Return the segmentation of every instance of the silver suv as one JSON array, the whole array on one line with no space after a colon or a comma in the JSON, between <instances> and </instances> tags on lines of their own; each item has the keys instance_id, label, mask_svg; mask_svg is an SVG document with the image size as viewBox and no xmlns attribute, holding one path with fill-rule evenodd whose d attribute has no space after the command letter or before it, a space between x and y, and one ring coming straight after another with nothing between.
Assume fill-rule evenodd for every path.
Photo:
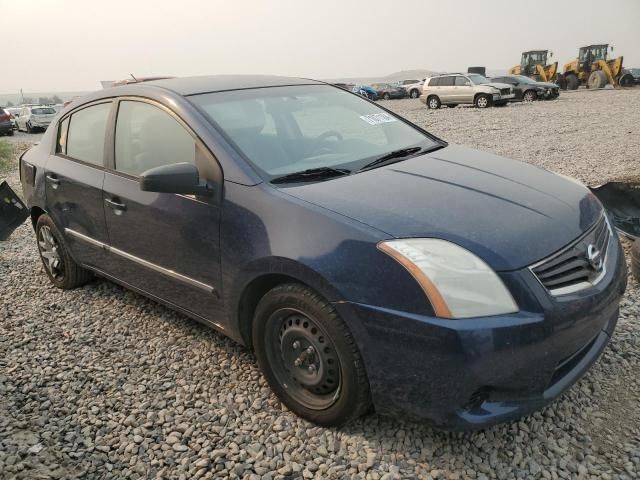
<instances>
[{"instance_id":1,"label":"silver suv","mask_svg":"<svg viewBox=\"0 0 640 480\"><path fill-rule=\"evenodd\" d=\"M482 75L476 74L443 74L426 79L420 99L429 109L438 109L442 105L446 105L452 108L460 104L472 104L479 108L486 108L492 105L503 105L515 97L511 85L493 82Z\"/></svg>"}]
</instances>

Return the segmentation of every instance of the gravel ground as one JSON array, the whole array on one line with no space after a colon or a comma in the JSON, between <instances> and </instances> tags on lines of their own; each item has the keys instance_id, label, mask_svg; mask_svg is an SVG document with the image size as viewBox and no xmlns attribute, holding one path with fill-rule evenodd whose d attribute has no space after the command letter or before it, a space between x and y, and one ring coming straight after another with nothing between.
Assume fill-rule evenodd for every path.
<instances>
[{"instance_id":1,"label":"gravel ground","mask_svg":"<svg viewBox=\"0 0 640 480\"><path fill-rule=\"evenodd\" d=\"M252 479L333 478L445 478L449 479L574 478L637 478L640 474L640 337L637 322L640 311L639 288L632 280L622 304L619 326L609 348L588 374L553 405L518 422L464 435L436 432L427 425L384 418L372 414L341 429L321 429L296 417L278 402L262 378L251 353L218 334L143 297L101 279L76 291L64 292L51 287L38 260L32 228L25 223L8 242L0 242L0 478L180 478L243 478ZM534 163L594 184L637 174L640 151L640 89L628 91L582 92L563 95L559 101L479 111L462 107L429 112L416 100L389 101L384 104L448 140ZM16 187L19 183L15 168L3 175ZM19 150L21 141L39 138L22 134L11 139Z\"/></svg>"}]
</instances>

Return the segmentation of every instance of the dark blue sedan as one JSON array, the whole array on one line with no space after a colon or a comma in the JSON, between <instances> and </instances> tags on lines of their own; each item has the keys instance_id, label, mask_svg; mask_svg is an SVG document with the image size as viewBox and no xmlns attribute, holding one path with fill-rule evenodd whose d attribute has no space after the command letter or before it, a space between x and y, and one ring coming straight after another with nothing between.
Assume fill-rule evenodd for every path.
<instances>
[{"instance_id":1,"label":"dark blue sedan","mask_svg":"<svg viewBox=\"0 0 640 480\"><path fill-rule=\"evenodd\" d=\"M582 184L533 166L447 143L372 102L325 83L292 78L253 76L219 76L160 80L111 88L74 101L52 122L40 144L22 156L20 166L22 184L45 271L54 285L65 290L83 285L96 274L128 287L217 329L253 350L265 377L282 402L299 415L321 425L338 425L369 411L427 420L444 429L471 429L517 418L547 404L580 378L597 359L613 333L626 280L623 252L600 203Z\"/></svg>"}]
</instances>

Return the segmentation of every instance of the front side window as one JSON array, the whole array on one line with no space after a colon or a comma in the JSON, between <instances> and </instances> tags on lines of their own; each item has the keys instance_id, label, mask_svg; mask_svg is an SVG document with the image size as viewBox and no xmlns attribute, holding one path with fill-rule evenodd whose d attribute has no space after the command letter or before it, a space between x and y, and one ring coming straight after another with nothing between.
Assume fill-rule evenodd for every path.
<instances>
[{"instance_id":1,"label":"front side window","mask_svg":"<svg viewBox=\"0 0 640 480\"><path fill-rule=\"evenodd\" d=\"M106 127L111 107L111 103L104 103L84 108L71 115L69 123L66 144L66 154L75 159L98 166L103 166L103 161Z\"/></svg>"},{"instance_id":2,"label":"front side window","mask_svg":"<svg viewBox=\"0 0 640 480\"><path fill-rule=\"evenodd\" d=\"M433 139L373 104L331 86L319 85L301 85L220 92L188 96L188 99L203 111L217 128L233 143L256 168L259 173L268 179L302 170L326 167L356 170L375 158L396 150L416 146L427 147L437 145Z\"/></svg>"},{"instance_id":3,"label":"front side window","mask_svg":"<svg viewBox=\"0 0 640 480\"><path fill-rule=\"evenodd\" d=\"M134 101L121 101L119 105L115 133L115 170L130 175L137 176L152 168L178 163L187 162L195 165L196 149L195 140L181 124L167 112L157 106L142 102Z\"/></svg>"},{"instance_id":4,"label":"front side window","mask_svg":"<svg viewBox=\"0 0 640 480\"><path fill-rule=\"evenodd\" d=\"M468 82L467 78L462 76L457 76L459 77L455 77L455 86L465 86Z\"/></svg>"}]
</instances>

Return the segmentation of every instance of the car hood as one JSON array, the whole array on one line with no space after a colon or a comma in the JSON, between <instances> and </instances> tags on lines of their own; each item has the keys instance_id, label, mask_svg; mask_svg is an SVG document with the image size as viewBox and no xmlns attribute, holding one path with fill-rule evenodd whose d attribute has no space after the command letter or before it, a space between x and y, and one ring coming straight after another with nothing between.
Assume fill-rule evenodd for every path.
<instances>
[{"instance_id":1,"label":"car hood","mask_svg":"<svg viewBox=\"0 0 640 480\"><path fill-rule=\"evenodd\" d=\"M321 182L281 187L288 194L371 226L393 237L434 237L448 240L466 248L482 258L495 269L501 271L514 270L533 264L565 246L589 228L601 215L602 209L599 202L583 185L529 164L458 146L449 146L434 152L360 173Z\"/></svg>"},{"instance_id":2,"label":"car hood","mask_svg":"<svg viewBox=\"0 0 640 480\"><path fill-rule=\"evenodd\" d=\"M496 82L491 82L482 84L478 85L480 86L486 86L493 87L499 89L509 88L510 90L512 87L512 85L504 83Z\"/></svg>"},{"instance_id":3,"label":"car hood","mask_svg":"<svg viewBox=\"0 0 640 480\"><path fill-rule=\"evenodd\" d=\"M560 87L556 84L551 82L532 82L531 84L537 87L552 88L558 88Z\"/></svg>"}]
</instances>

